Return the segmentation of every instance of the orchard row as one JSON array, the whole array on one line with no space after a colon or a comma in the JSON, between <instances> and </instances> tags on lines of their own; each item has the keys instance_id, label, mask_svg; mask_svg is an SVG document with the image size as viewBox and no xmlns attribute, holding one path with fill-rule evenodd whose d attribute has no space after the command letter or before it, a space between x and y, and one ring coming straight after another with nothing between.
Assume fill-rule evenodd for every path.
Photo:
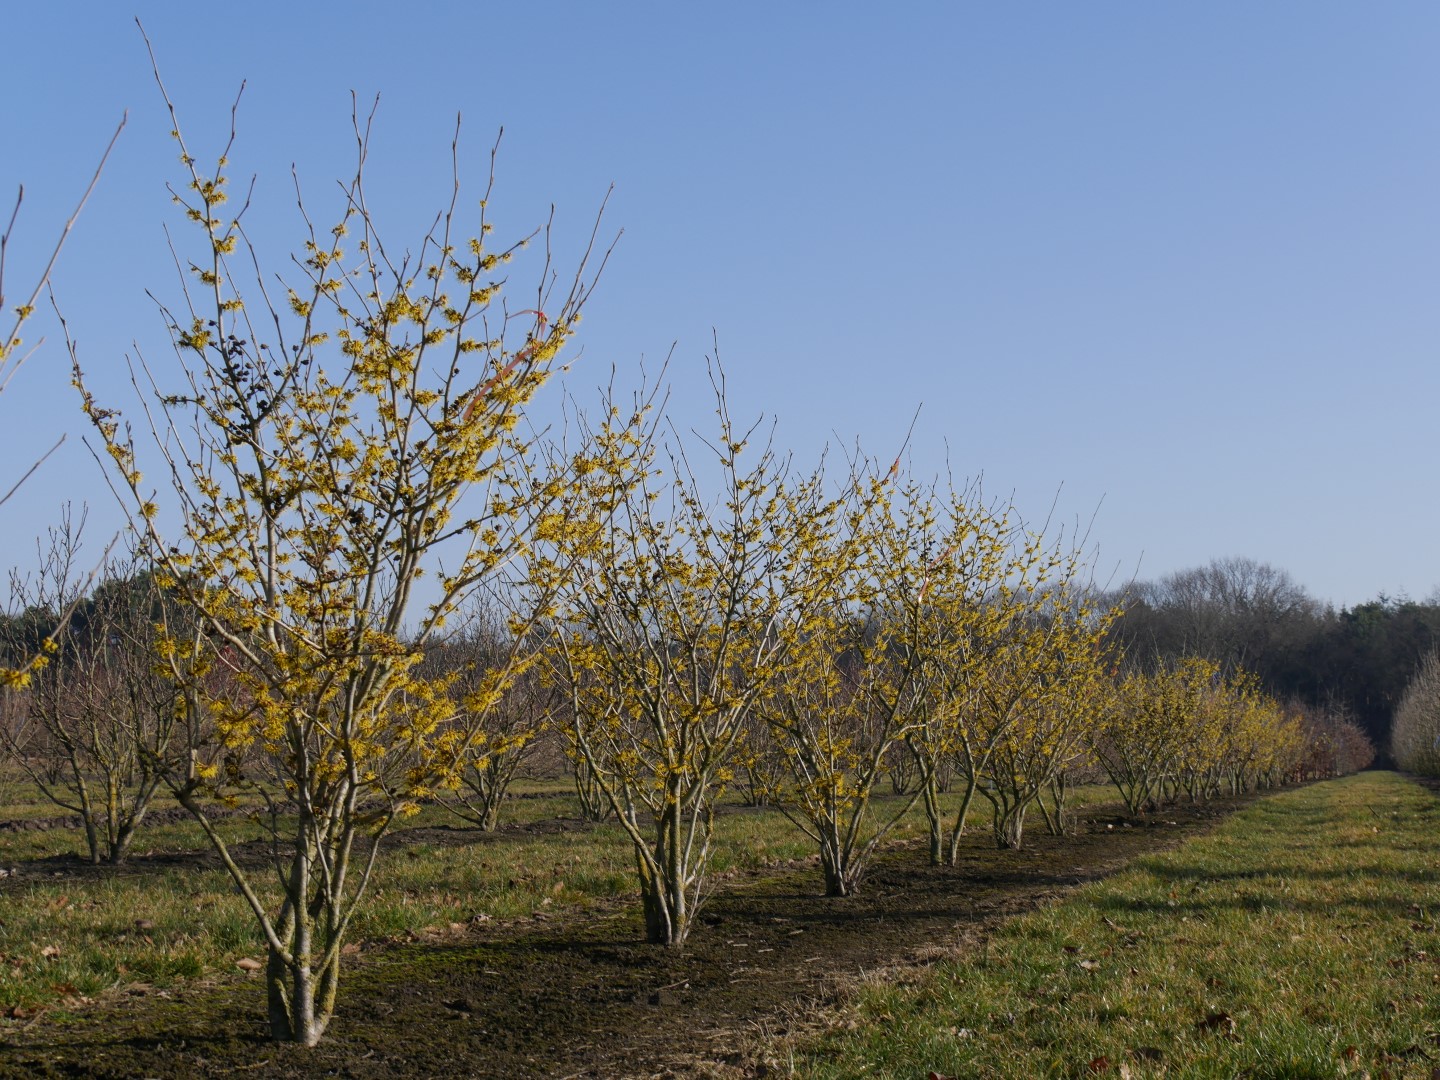
<instances>
[{"instance_id":1,"label":"orchard row","mask_svg":"<svg viewBox=\"0 0 1440 1080\"><path fill-rule=\"evenodd\" d=\"M6 691L5 746L45 794L83 816L93 857L121 860L155 793L165 790L198 819L267 940L266 984L273 1037L314 1045L331 1019L350 922L371 883L383 834L428 799L466 799L491 823L509 774L542 724L559 734L592 811L613 815L631 839L649 939L683 944L708 886L715 800L738 786L780 806L817 842L828 893L852 892L903 806L871 798L882 779L925 806L933 861L950 860L977 797L994 805L997 840L1018 846L1032 807L1062 830L1066 786L1088 766L1107 770L1134 810L1183 793L1195 798L1354 764L1327 733L1285 712L1242 675L1195 661L1147 666L1109 646L1114 608L1096 601L1075 539L1028 528L1011 508L863 455L805 470L730 413L720 368L710 367L718 424L706 436L683 437L666 419L657 387L567 407L559 439L536 435L533 400L564 358L604 259L593 238L570 277L556 275L547 236L533 300L507 304L507 278L531 238L496 246L486 197L472 216L452 200L418 244L392 246L366 208L362 127L356 166L327 228L304 208L296 257L269 273L227 200L227 147L207 170L192 152L170 107L185 176L173 191L192 234L175 246L182 287L160 308L172 355L131 358L143 404L126 416L98 395L72 342L73 381L133 530L132 554L95 590L79 554L79 523L62 523L22 596L0 672ZM216 817L238 807L269 831L278 865L256 872L232 855ZM939 791L960 786L959 815L944 819ZM0 350L0 373L18 347L19 324Z\"/></svg>"}]
</instances>

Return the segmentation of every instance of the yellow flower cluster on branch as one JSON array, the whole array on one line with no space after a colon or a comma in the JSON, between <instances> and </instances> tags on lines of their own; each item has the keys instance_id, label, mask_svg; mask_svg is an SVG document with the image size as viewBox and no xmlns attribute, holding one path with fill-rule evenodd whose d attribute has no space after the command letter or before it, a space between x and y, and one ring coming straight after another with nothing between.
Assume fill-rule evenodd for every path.
<instances>
[{"instance_id":1,"label":"yellow flower cluster on branch","mask_svg":"<svg viewBox=\"0 0 1440 1080\"><path fill-rule=\"evenodd\" d=\"M1126 674L1106 694L1101 718L1089 735L1091 751L1120 791L1131 813L1138 813L1185 793L1193 799L1212 796L1227 786L1231 791L1283 781L1305 750L1307 737L1297 719L1261 690L1253 677L1243 672L1225 673L1213 660L1191 657Z\"/></svg>"},{"instance_id":2,"label":"yellow flower cluster on branch","mask_svg":"<svg viewBox=\"0 0 1440 1080\"><path fill-rule=\"evenodd\" d=\"M276 1036L310 1042L319 1037L330 1015L345 929L373 868L373 854L356 858L355 837L373 835L454 779L534 644L517 644L461 703L419 663L429 638L476 590L528 556L535 534L553 542L568 530L556 507L564 484L543 479L544 463L518 421L557 363L594 281L584 264L558 296L546 269L547 310L506 313L489 271L519 248L490 251L484 209L466 237L453 199L416 249L392 249L365 208L366 130L357 115L358 161L331 227L318 230L302 206L303 242L295 273L273 305L240 218L226 207L228 144L213 169L203 174L174 121L188 182L178 202L198 236L182 302L162 309L175 348L174 374L147 364L166 389L147 406L162 474L174 478L173 500L142 488L136 446L113 412L96 406L77 362L74 378L163 578L205 627L206 678L175 654L167 658L195 720L216 732L172 782L176 793L200 818L256 915L269 943ZM205 817L203 797L237 787L295 810L297 825L283 846L295 851L281 907L268 908ZM412 603L417 584L427 573L436 584L423 610Z\"/></svg>"}]
</instances>

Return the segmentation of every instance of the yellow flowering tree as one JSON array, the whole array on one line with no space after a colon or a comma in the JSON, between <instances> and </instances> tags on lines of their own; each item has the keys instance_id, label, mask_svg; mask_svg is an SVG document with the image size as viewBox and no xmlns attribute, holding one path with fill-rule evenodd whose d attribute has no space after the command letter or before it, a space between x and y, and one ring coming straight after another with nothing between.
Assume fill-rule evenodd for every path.
<instances>
[{"instance_id":1,"label":"yellow flowering tree","mask_svg":"<svg viewBox=\"0 0 1440 1080\"><path fill-rule=\"evenodd\" d=\"M993 655L978 683L980 699L1002 705L996 737L989 741L978 782L980 793L992 804L994 833L999 847L1020 848L1026 815L1066 767L1084 754L1084 741L1100 718L1101 688L1108 675L1104 639L1114 612L1095 612L1082 597L1063 587L1047 592L1029 625L1017 629L1016 640ZM1063 829L1061 793L1057 792L1056 816L1052 819L1041 804L1053 832Z\"/></svg>"},{"instance_id":2,"label":"yellow flowering tree","mask_svg":"<svg viewBox=\"0 0 1440 1080\"><path fill-rule=\"evenodd\" d=\"M894 554L905 551L890 507L891 488L887 479L850 485L854 504L828 519L828 528L806 530L793 538L801 566L832 565L837 572L828 592L803 603L808 613L794 631L794 641L755 704L752 716L765 727L776 769L768 779L770 799L818 846L826 896L845 896L854 893L876 848L921 796L918 787L906 801L877 814L870 796L887 768L887 756L900 745L908 731L920 654L913 646L913 624L892 616L886 605L886 573L898 564ZM802 597L806 586L801 582L795 590Z\"/></svg>"},{"instance_id":3,"label":"yellow flowering tree","mask_svg":"<svg viewBox=\"0 0 1440 1080\"><path fill-rule=\"evenodd\" d=\"M1250 786L1282 780L1290 765L1306 753L1306 735L1298 720L1290 715L1246 671L1222 672L1216 662L1195 656L1156 665L1154 671L1133 671L1118 682L1108 697L1104 717L1091 734L1091 748L1134 815L1185 793L1193 802L1214 796L1227 786L1235 794Z\"/></svg>"},{"instance_id":4,"label":"yellow flowering tree","mask_svg":"<svg viewBox=\"0 0 1440 1080\"><path fill-rule=\"evenodd\" d=\"M1288 766L1304 754L1306 739L1297 718L1288 714L1278 701L1262 690L1257 677L1240 669L1218 679L1211 689L1201 723L1195 727L1200 737L1187 746L1188 758L1182 773L1182 785L1193 799L1212 798L1228 787L1230 794L1239 794L1253 785L1284 779Z\"/></svg>"},{"instance_id":5,"label":"yellow flowering tree","mask_svg":"<svg viewBox=\"0 0 1440 1080\"><path fill-rule=\"evenodd\" d=\"M1159 666L1152 672L1134 671L1123 677L1107 700L1108 712L1092 733L1090 749L1120 793L1130 813L1137 816L1170 797L1179 789L1186 755L1195 743L1191 735L1203 722L1211 689L1220 675L1216 664L1203 658L1191 657Z\"/></svg>"},{"instance_id":6,"label":"yellow flowering tree","mask_svg":"<svg viewBox=\"0 0 1440 1080\"><path fill-rule=\"evenodd\" d=\"M453 778L485 715L500 701L530 639L521 614L512 619L511 647L456 705L448 678L424 679L416 671L425 643L464 599L528 554L535 533L556 529L564 478L538 471L520 420L573 331L593 281L583 268L556 294L548 256L534 300L517 313L501 299L505 267L519 247L492 248L486 198L463 226L456 193L417 246L394 248L383 238L366 205L364 177L370 119L355 116L358 165L344 188L333 228L317 228L302 206L305 237L288 284L264 275L241 218L226 202L228 143L210 170L202 172L166 95L187 183L173 196L192 226L194 252L176 259L188 272L181 304L162 307L177 358L173 373L139 361L153 391L145 406L166 487L174 491L164 514L143 478L129 426L90 395L77 361L75 383L165 585L195 612L207 632L201 657L172 639L162 652L185 689L191 723L212 722L216 733L168 782L201 824L258 921L268 947L266 974L271 1034L277 1040L316 1044L332 1016L345 934L374 869L379 839L395 818ZM242 868L206 811L210 792L262 800L273 844L269 875ZM416 589L425 574L430 582L421 607Z\"/></svg>"},{"instance_id":7,"label":"yellow flowering tree","mask_svg":"<svg viewBox=\"0 0 1440 1080\"><path fill-rule=\"evenodd\" d=\"M459 764L434 793L438 803L457 816L487 832L495 830L512 782L540 748L542 737L551 730L564 696L533 661L540 654L540 640L515 646L504 620L489 608L474 612L463 630L427 647L424 660L416 669L418 676L445 686L453 704L453 718L447 722L465 732L469 745ZM513 666L516 653L526 658L523 669L514 671L497 702L482 696L487 682L497 669ZM472 716L469 711L477 693L482 693L478 715Z\"/></svg>"},{"instance_id":8,"label":"yellow flowering tree","mask_svg":"<svg viewBox=\"0 0 1440 1080\"><path fill-rule=\"evenodd\" d=\"M977 491L952 491L942 499L913 490L906 495L907 568L890 575L894 591L890 608L915 625L910 638L920 655L920 675L915 684L907 740L915 760L929 828L929 851L932 864L954 864L970 811L989 762L1020 716L1020 708L1039 676L1038 661L1058 624L1040 618L1049 586L1067 584L1079 568L1079 558L1021 526L1013 509L986 506ZM956 771L962 787L958 810L948 820L941 799L941 777L948 768Z\"/></svg>"},{"instance_id":9,"label":"yellow flowering tree","mask_svg":"<svg viewBox=\"0 0 1440 1080\"><path fill-rule=\"evenodd\" d=\"M1257 790L1307 778L1307 763L1320 778L1330 778L1363 768L1373 760L1373 750L1360 732L1352 726L1331 732L1320 726L1308 726L1303 712L1289 708L1272 698L1266 698L1260 714L1267 719L1244 771L1238 774L1238 787L1242 790L1247 784ZM1337 736L1350 743L1348 747L1331 742ZM1348 760L1338 760L1337 751L1344 752Z\"/></svg>"},{"instance_id":10,"label":"yellow flowering tree","mask_svg":"<svg viewBox=\"0 0 1440 1080\"><path fill-rule=\"evenodd\" d=\"M941 508L933 490L909 479L898 487L883 508L886 521L880 533L874 575L878 585L877 614L884 622L889 648L888 662L894 672L893 691L905 720L903 735L905 766L896 765L896 747L886 753L894 787L894 772L902 769L908 782L904 786L921 797L929 825L929 850L932 864L942 863L943 809L940 802L953 746L952 707L942 689L943 657L951 655L972 611L949 602L957 591L964 593L968 577L986 570L975 539L977 530L968 523L952 521L948 529L939 524ZM965 498L952 494L949 508L953 513L965 505Z\"/></svg>"},{"instance_id":11,"label":"yellow flowering tree","mask_svg":"<svg viewBox=\"0 0 1440 1080\"><path fill-rule=\"evenodd\" d=\"M841 504L825 495L822 474L790 479L785 462L766 445L749 446L757 431L737 429L730 418L721 377L715 376L720 431L701 453L673 438L663 447L642 403L627 411L610 404L572 465L583 476L566 516L575 526L558 537L556 559L575 566L554 619L556 674L571 695L572 746L633 845L648 941L678 947L684 944L706 891L716 797L733 781L734 752L746 730L746 720L771 676L807 626L814 606L834 585L839 573L833 559L806 560L823 547L808 534L829 535ZM717 478L718 496L710 498L697 471Z\"/></svg>"}]
</instances>

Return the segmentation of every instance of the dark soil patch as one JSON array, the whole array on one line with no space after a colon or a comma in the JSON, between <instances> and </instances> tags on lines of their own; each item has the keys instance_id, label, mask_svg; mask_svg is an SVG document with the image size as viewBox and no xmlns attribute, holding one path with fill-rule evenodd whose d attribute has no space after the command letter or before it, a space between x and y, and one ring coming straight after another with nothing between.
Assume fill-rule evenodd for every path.
<instances>
[{"instance_id":1,"label":"dark soil patch","mask_svg":"<svg viewBox=\"0 0 1440 1080\"><path fill-rule=\"evenodd\" d=\"M265 1039L263 990L258 978L236 978L102 1005L75 1017L43 1016L26 1027L13 1023L0 1028L0 1076L7 1077L445 1077L750 1077L766 1075L766 1066L747 1055L761 1028L773 1034L860 973L892 965L926 963L942 948L984 938L1000 921L1205 829L1240 804L1225 800L1204 806L1170 808L1147 825L1100 815L1080 821L1077 835L1061 840L1038 834L1021 852L996 851L985 834L969 837L957 868L931 869L915 846L890 851L877 863L856 898L826 899L814 868L759 872L730 879L713 896L683 953L643 945L637 902L615 903L502 927L482 925L458 940L383 946L357 957L342 983L339 1007L323 1043L313 1050L273 1044Z\"/></svg>"}]
</instances>

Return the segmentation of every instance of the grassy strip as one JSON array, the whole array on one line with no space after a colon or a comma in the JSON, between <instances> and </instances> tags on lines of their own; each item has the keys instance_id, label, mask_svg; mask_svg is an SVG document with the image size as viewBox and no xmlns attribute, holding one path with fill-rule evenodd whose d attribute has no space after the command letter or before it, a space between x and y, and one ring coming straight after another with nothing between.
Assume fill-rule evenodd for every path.
<instances>
[{"instance_id":1,"label":"grassy strip","mask_svg":"<svg viewBox=\"0 0 1440 1080\"><path fill-rule=\"evenodd\" d=\"M1436 921L1440 902L1440 799L1393 773L1367 773L1279 795L1248 808L1213 832L1002 927L980 954L946 961L909 986L873 979L831 1032L801 1047L792 1071L807 1078L1080 1076L1309 1078L1430 1076L1440 1057L1440 940Z\"/></svg>"},{"instance_id":2,"label":"grassy strip","mask_svg":"<svg viewBox=\"0 0 1440 1080\"><path fill-rule=\"evenodd\" d=\"M0 888L0 1018L28 1019L37 1009L73 1007L122 986L140 992L234 969L237 960L264 955L253 918L224 871L188 867L55 874L33 866ZM356 944L471 933L484 923L577 909L605 898L634 894L633 853L623 833L614 824L554 833L511 831L488 837L465 828L454 816L431 806L385 842L374 885L349 937ZM733 872L814 862L814 846L781 814L772 810L746 810L718 816L713 872L721 878ZM65 860L84 851L80 830L54 829L42 832L0 833L0 868L45 858ZM502 820L520 826L578 815L578 806L563 784L533 784L527 789L539 796L508 801ZM146 827L136 840L134 862L143 864L148 856L209 850L198 826L184 822ZM257 840L258 826L237 817L219 823L229 841ZM925 821L917 808L895 832L894 842L916 841L925 835ZM1115 799L1112 789L1097 787L1076 791L1076 807ZM461 830L441 844L412 831L435 826ZM976 809L972 828L990 828L984 809Z\"/></svg>"}]
</instances>

